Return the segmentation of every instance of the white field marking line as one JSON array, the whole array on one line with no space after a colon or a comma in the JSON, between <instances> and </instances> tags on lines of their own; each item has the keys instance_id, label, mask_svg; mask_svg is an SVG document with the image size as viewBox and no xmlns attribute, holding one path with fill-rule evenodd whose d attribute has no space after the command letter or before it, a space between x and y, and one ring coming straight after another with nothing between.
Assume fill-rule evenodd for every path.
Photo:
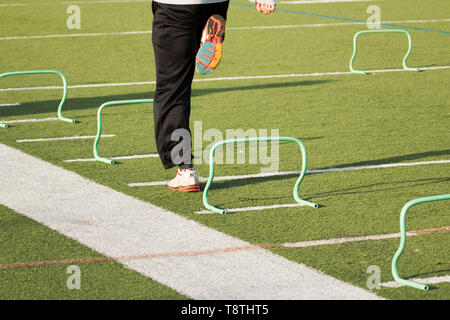
<instances>
[{"instance_id":1,"label":"white field marking line","mask_svg":"<svg viewBox=\"0 0 450 320\"><path fill-rule=\"evenodd\" d=\"M145 158L157 158L160 156L157 154L145 154L143 155L136 155L124 156L108 157L109 159L118 160L140 159ZM76 159L64 160L64 162L92 162L97 160L94 158L79 158L81 159Z\"/></svg>"},{"instance_id":2,"label":"white field marking line","mask_svg":"<svg viewBox=\"0 0 450 320\"><path fill-rule=\"evenodd\" d=\"M296 203L292 204L287 204L273 205L263 206L245 207L241 208L227 209L227 211L231 213L238 212L252 211L267 210L279 208L284 208L297 207L304 206L304 205L299 203ZM208 210L203 210L201 211L196 211L195 214L211 214L214 213Z\"/></svg>"},{"instance_id":3,"label":"white field marking line","mask_svg":"<svg viewBox=\"0 0 450 320\"><path fill-rule=\"evenodd\" d=\"M127 35L146 34L150 34L153 32L151 31L130 31L128 32L119 32L97 33L80 33L68 34L46 35L21 36L19 36L1 37L0 40L13 40L34 39L41 39L54 38L87 37L101 36L120 35Z\"/></svg>"},{"instance_id":4,"label":"white field marking line","mask_svg":"<svg viewBox=\"0 0 450 320\"><path fill-rule=\"evenodd\" d=\"M424 284L437 284L441 283L450 282L450 276L438 276L436 277L422 278L418 278L408 279L408 280L419 283ZM389 282L381 283L381 286L392 288L399 288L405 285L401 284L400 284L395 281L391 281Z\"/></svg>"},{"instance_id":5,"label":"white field marking line","mask_svg":"<svg viewBox=\"0 0 450 320\"><path fill-rule=\"evenodd\" d=\"M59 34L51 35L39 35L17 36L0 37L0 40L16 40L39 39L64 38L77 37L113 36L118 35L144 35L151 34L152 30L143 30L139 31L110 32L86 33ZM254 26L232 27L228 27L227 30L247 30L270 29L302 28L319 27L342 26L357 25L366 24L366 22L346 22L344 23L331 23L313 24L291 25L265 26ZM450 19L432 19L428 20L407 20L385 21L380 22L386 24L399 23L425 23L448 22Z\"/></svg>"},{"instance_id":6,"label":"white field marking line","mask_svg":"<svg viewBox=\"0 0 450 320\"><path fill-rule=\"evenodd\" d=\"M95 136L74 136L70 137L63 137L47 138L29 139L25 139L17 140L15 141L19 143L30 142L41 142L54 141L71 140L88 139L92 139L97 137ZM101 135L101 138L105 138L113 137L117 136L113 134L108 134L106 135Z\"/></svg>"},{"instance_id":7,"label":"white field marking line","mask_svg":"<svg viewBox=\"0 0 450 320\"><path fill-rule=\"evenodd\" d=\"M364 25L368 22L346 22L344 23L331 23L313 24L291 25L267 26L257 26L235 27L231 27L226 30L241 30L264 29L275 29L298 28L320 27L339 26L360 25ZM433 19L429 20L403 20L389 21L385 21L379 22L383 24L404 23L426 23L445 22L449 22L450 19Z\"/></svg>"},{"instance_id":8,"label":"white field marking line","mask_svg":"<svg viewBox=\"0 0 450 320\"><path fill-rule=\"evenodd\" d=\"M108 257L138 256L144 254L161 256L153 259L127 260L120 263L193 299L210 300L291 300L314 299L381 299L374 293L331 277L302 264L288 260L265 249L251 250L238 250L244 247L256 247L249 243L205 226L195 221L117 191L62 168L0 143L0 180L9 182L0 184L1 204L58 232ZM173 256L166 256L171 252L199 253L206 252L215 252L215 254L188 254ZM234 250L222 250L230 247Z\"/></svg>"},{"instance_id":9,"label":"white field marking line","mask_svg":"<svg viewBox=\"0 0 450 320\"><path fill-rule=\"evenodd\" d=\"M450 163L450 160L434 160L430 161L417 162L403 163L396 163L375 165L353 166L349 167L333 168L324 169L308 170L305 174L310 174L330 172L357 170L379 168L401 167L406 166L428 165L433 164L439 164ZM288 172L276 172L253 174L230 176L222 176L214 177L214 181L233 180L254 178L269 177L278 176L295 175L299 175L301 171L292 171ZM130 187L150 187L154 186L167 185L168 181L156 181L154 182L149 182L131 183L127 185ZM209 178L199 177L200 182L205 182Z\"/></svg>"},{"instance_id":10,"label":"white field marking line","mask_svg":"<svg viewBox=\"0 0 450 320\"><path fill-rule=\"evenodd\" d=\"M296 74L274 75L250 76L225 77L202 79L194 79L193 82L217 81L236 80L268 79L277 78L305 77L349 75L354 75L349 71L347 72L334 72L316 73ZM106 87L127 86L156 84L156 81L147 81L143 82L114 83L95 84L75 85L68 86L68 88L73 89L85 88ZM62 86L47 86L45 87L33 87L11 88L0 89L0 92L9 91L43 90L62 89ZM366 70L370 73L402 72L407 70L401 69L381 69L377 70ZM425 71L428 70L433 70L450 69L450 66L438 66L434 67L421 67L420 69Z\"/></svg>"},{"instance_id":11,"label":"white field marking line","mask_svg":"<svg viewBox=\"0 0 450 320\"><path fill-rule=\"evenodd\" d=\"M58 5L64 4L62 5L75 4L110 4L131 3L139 3L146 2L150 3L152 1L148 0L94 0L92 1L68 1L56 2L34 3L18 3L4 4L0 4L0 7L13 7L22 6L20 7L27 6L39 6L54 5Z\"/></svg>"},{"instance_id":12,"label":"white field marking line","mask_svg":"<svg viewBox=\"0 0 450 320\"><path fill-rule=\"evenodd\" d=\"M393 234L372 235L366 236L351 237L341 238L337 238L322 240L305 241L301 242L291 243L286 243L282 244L282 246L290 248L307 247L325 245L329 245L345 243L376 240L380 240L398 238L402 237L400 233L395 233ZM446 232L450 231L450 226L446 226L444 227L436 228L410 231L406 233L408 237L412 237L427 234L439 232Z\"/></svg>"},{"instance_id":13,"label":"white field marking line","mask_svg":"<svg viewBox=\"0 0 450 320\"><path fill-rule=\"evenodd\" d=\"M91 1L69 1L55 2L33 3L18 3L4 4L0 4L0 7L8 7L40 5L42 6L46 5L69 4L109 4L132 3L141 3L152 2L149 0L95 0ZM294 4L298 3L303 4L329 3L334 2L354 2L373 1L371 0L306 0L302 1L280 1L280 3L289 4ZM254 2L254 0L253 0L249 2Z\"/></svg>"},{"instance_id":14,"label":"white field marking line","mask_svg":"<svg viewBox=\"0 0 450 320\"><path fill-rule=\"evenodd\" d=\"M369 2L373 0L295 0L293 1L279 1L279 3L284 4L312 4L329 3L333 3L352 2Z\"/></svg>"},{"instance_id":15,"label":"white field marking line","mask_svg":"<svg viewBox=\"0 0 450 320\"><path fill-rule=\"evenodd\" d=\"M18 106L21 104L19 103L10 103L6 104L0 104L0 107L7 107L14 106Z\"/></svg>"},{"instance_id":16,"label":"white field marking line","mask_svg":"<svg viewBox=\"0 0 450 320\"><path fill-rule=\"evenodd\" d=\"M56 118L42 118L40 119L30 119L16 120L0 121L3 123L23 123L38 122L53 121L57 121L60 119Z\"/></svg>"}]
</instances>

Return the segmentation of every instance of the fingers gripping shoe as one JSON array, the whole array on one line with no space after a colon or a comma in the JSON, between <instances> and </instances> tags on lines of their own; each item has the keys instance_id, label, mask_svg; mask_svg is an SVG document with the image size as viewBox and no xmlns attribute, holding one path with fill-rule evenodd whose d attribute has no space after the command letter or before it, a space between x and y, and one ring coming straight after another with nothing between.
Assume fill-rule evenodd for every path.
<instances>
[{"instance_id":1,"label":"fingers gripping shoe","mask_svg":"<svg viewBox=\"0 0 450 320\"><path fill-rule=\"evenodd\" d=\"M215 14L209 18L207 22L203 31L200 48L198 51L196 58L196 68L199 73L203 75L211 73L218 65L222 57L222 44L224 39L225 31L225 20L222 16Z\"/></svg>"},{"instance_id":2,"label":"fingers gripping shoe","mask_svg":"<svg viewBox=\"0 0 450 320\"><path fill-rule=\"evenodd\" d=\"M256 9L259 12L261 12L266 15L271 13L275 11L276 6L277 2L276 0L257 0L255 1Z\"/></svg>"},{"instance_id":3,"label":"fingers gripping shoe","mask_svg":"<svg viewBox=\"0 0 450 320\"><path fill-rule=\"evenodd\" d=\"M176 190L184 192L193 192L200 191L199 181L199 177L198 172L194 169L187 169L183 170L179 169L175 178L168 182L168 188L172 190Z\"/></svg>"}]
</instances>

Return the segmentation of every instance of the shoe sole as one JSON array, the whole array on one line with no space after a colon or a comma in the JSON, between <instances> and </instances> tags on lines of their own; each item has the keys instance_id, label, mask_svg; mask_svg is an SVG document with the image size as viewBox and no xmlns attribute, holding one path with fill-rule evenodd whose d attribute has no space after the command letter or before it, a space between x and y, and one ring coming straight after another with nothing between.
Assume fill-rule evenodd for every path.
<instances>
[{"instance_id":1,"label":"shoe sole","mask_svg":"<svg viewBox=\"0 0 450 320\"><path fill-rule=\"evenodd\" d=\"M170 187L167 187L171 190L174 190L182 192L196 192L200 191L200 186L198 185L192 185L190 186L176 187L176 188L168 186Z\"/></svg>"},{"instance_id":2,"label":"shoe sole","mask_svg":"<svg viewBox=\"0 0 450 320\"><path fill-rule=\"evenodd\" d=\"M205 39L200 48L196 57L196 63L197 71L201 74L208 74L212 72L218 65L221 60L222 56L222 43L224 38L225 32L225 22L224 18L219 15L212 15L208 20L206 26L207 34ZM205 56L210 61L208 62L205 61Z\"/></svg>"}]
</instances>

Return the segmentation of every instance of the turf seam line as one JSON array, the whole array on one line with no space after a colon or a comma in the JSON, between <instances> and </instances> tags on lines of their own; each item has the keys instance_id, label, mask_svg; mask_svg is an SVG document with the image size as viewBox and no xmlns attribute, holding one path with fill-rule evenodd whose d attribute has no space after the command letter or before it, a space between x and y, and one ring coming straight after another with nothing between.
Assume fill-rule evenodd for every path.
<instances>
[{"instance_id":1,"label":"turf seam line","mask_svg":"<svg viewBox=\"0 0 450 320\"><path fill-rule=\"evenodd\" d=\"M215 249L177 252L157 253L151 254L133 255L117 257L108 257L86 258L46 261L5 264L0 266L0 270L43 267L58 265L95 263L102 262L116 262L134 260L140 260L160 258L192 256L209 255L234 252L239 251L245 251L256 250L280 247L293 248L327 245L374 240L381 240L401 237L400 233L392 234L365 236L345 238L341 238L321 240L306 241L294 243L273 243L239 246ZM410 237L427 234L445 232L450 231L450 226L445 227L417 230L408 232L407 235Z\"/></svg>"},{"instance_id":2,"label":"turf seam line","mask_svg":"<svg viewBox=\"0 0 450 320\"><path fill-rule=\"evenodd\" d=\"M409 166L450 163L450 160L433 160L431 161L414 162L406 163L395 163L375 165L356 166L318 169L308 170L305 174L312 174L330 172L348 171L357 170L379 168L385 168L396 167ZM255 178L268 177L279 176L294 175L298 175L301 173L298 171L290 171L288 172L278 172L266 173L252 174L232 176L220 176L214 177L214 181L234 180L243 179ZM142 187L155 186L166 185L169 181L156 181L154 182L147 182L129 183L128 186L131 187ZM201 183L207 181L207 177L199 177Z\"/></svg>"},{"instance_id":3,"label":"turf seam line","mask_svg":"<svg viewBox=\"0 0 450 320\"><path fill-rule=\"evenodd\" d=\"M194 79L193 82L217 81L234 80L268 79L275 78L307 77L322 76L356 75L348 70L347 72L333 72L315 73L295 74L273 75L245 76L224 77L201 79ZM72 85L67 87L70 89L104 87L144 85L156 84L156 81L145 81L143 82L112 83L94 84ZM41 90L47 90L60 89L63 87L57 86L46 86L44 87L26 87L10 88L0 89L0 92L9 91ZM403 69L397 69L367 70L367 72L372 73L401 72L408 72L402 68ZM420 67L421 70L425 71L450 69L450 66L438 66L434 67Z\"/></svg>"}]
</instances>

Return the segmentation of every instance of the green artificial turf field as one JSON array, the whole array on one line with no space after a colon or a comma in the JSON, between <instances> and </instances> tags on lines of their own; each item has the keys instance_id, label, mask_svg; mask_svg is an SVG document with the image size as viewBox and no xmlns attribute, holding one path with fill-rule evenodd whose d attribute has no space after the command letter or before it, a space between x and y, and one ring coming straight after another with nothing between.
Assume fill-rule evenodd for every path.
<instances>
[{"instance_id":1,"label":"green artificial turf field","mask_svg":"<svg viewBox=\"0 0 450 320\"><path fill-rule=\"evenodd\" d=\"M154 59L150 33L152 16L149 2L106 3L93 1L80 3L82 17L80 30L67 30L67 3L44 0L5 0L0 11L0 73L23 70L55 69L65 73L70 87L63 114L80 122L74 125L58 121L11 123L8 129L0 128L0 142L77 173L87 178L156 205L253 244L269 244L396 233L399 229L398 218L403 205L414 198L450 193L449 163L339 171L329 171L325 169L444 160L450 160L450 69L430 69L423 72L383 72L366 75L348 74L354 34L367 26L329 18L335 17L366 21L368 4L380 6L382 20L397 25L428 30L407 29L413 38L413 50L407 66L425 68L450 66L450 26L448 4L446 0L405 0L312 4L278 4L280 11L268 16L260 15L243 0L235 1L230 5L223 59L218 69L208 76L196 76L193 84L191 124L201 123L201 133L194 136L194 146L201 145L203 149L226 137L226 129L278 130L279 135L300 138L305 145L308 155L308 170L324 169L321 173L306 175L300 187L301 197L319 203L320 208L300 207L239 212L228 215L200 215L193 212L204 209L201 193L187 194L170 191L166 186L130 187L131 183L165 181L174 177L174 170L164 170L158 158L121 160L115 165L93 162L65 162L72 159L92 158L93 139L43 142L16 142L21 139L29 139L96 135L97 129L96 111L104 101L153 98L154 83L136 84L155 81ZM55 283L67 279L66 266L58 266L0 271L0 299L142 299L180 299L184 296L114 262L82 265L91 276L83 290L74 293ZM382 282L393 281L389 266L400 241L399 238L298 248L274 248L270 250L291 260L305 264L344 281L366 288L367 268L372 265L380 266ZM0 264L97 257L98 253L0 205ZM103 133L116 136L99 140L99 154L108 157L157 153L153 133L153 112L151 103L107 108L103 114ZM0 78L0 104L21 104L0 107L0 121L55 118L62 89L8 90L2 89L61 86L57 76L38 75ZM214 182L209 194L210 202L223 208L235 208L293 203L292 191L297 175L281 175ZM400 275L406 278L449 276L450 262L448 231L411 237L399 265ZM361 36L355 67L367 70L399 69L408 45L403 34L378 34ZM450 200L417 206L410 210L407 221L408 230L450 227ZM449 282L436 284L429 292L404 287L373 290L381 297L391 299L450 299ZM301 154L292 143L279 144L279 165L275 171L286 172L301 170ZM247 145L245 164L216 164L216 176L233 176L260 173L268 164L249 164ZM209 175L209 165L205 161L195 166L203 178ZM221 133L222 137L211 138L204 133L210 130ZM299 11L329 16L304 15ZM113 277L120 278L122 282L111 283ZM200 150L194 147L195 156L201 156ZM23 6L5 6L19 2ZM35 247L42 240L46 246Z\"/></svg>"}]
</instances>

